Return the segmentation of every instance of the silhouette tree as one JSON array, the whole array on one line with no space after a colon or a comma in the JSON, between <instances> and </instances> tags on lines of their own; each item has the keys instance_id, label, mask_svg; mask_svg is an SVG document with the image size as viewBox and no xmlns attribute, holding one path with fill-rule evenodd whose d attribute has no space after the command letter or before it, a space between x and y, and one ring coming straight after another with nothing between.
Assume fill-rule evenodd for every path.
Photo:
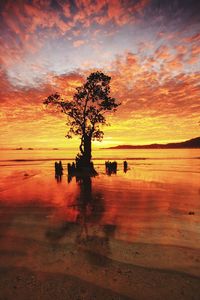
<instances>
[{"instance_id":1,"label":"silhouette tree","mask_svg":"<svg viewBox=\"0 0 200 300\"><path fill-rule=\"evenodd\" d=\"M89 168L91 164L91 146L92 140L96 140L101 141L103 137L104 133L101 129L101 125L107 124L106 122L105 113L109 111L115 111L120 104L121 103L117 103L116 99L110 96L110 83L111 77L108 76L101 72L98 71L90 74L86 81L81 87L77 87L74 95L72 100L65 100L57 93L51 95L43 101L46 105L53 104L62 109L60 110L67 115L67 125L70 127L66 137L71 139L73 135L77 135L81 137L80 152L77 156L77 160L80 166Z\"/></svg>"}]
</instances>

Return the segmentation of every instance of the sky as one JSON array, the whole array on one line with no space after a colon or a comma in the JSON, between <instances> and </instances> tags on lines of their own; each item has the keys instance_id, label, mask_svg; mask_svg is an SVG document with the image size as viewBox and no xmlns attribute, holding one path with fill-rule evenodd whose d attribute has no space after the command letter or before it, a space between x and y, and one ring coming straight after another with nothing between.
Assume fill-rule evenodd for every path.
<instances>
[{"instance_id":1,"label":"sky","mask_svg":"<svg viewBox=\"0 0 200 300\"><path fill-rule=\"evenodd\" d=\"M100 0L75 0L71 1L57 0L1 0L0 5L0 113L1 128L0 135L0 147L76 147L81 141L77 138L68 141L65 137L67 130L65 115L54 109L43 105L43 100L52 93L59 92L68 99L72 98L76 88L82 84L90 73L98 70L103 72L111 77L111 94L122 103L117 111L108 115L107 119L111 126L104 127L104 142L94 142L94 147L104 147L122 144L140 144L176 142L200 136L200 13L200 2L192 0Z\"/></svg>"}]
</instances>

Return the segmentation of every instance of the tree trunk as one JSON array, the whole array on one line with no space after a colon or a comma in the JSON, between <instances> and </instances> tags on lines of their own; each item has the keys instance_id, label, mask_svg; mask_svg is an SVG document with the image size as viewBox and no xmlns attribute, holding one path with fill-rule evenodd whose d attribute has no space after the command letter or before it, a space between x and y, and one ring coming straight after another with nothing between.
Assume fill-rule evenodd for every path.
<instances>
[{"instance_id":1,"label":"tree trunk","mask_svg":"<svg viewBox=\"0 0 200 300\"><path fill-rule=\"evenodd\" d=\"M81 154L78 155L76 159L76 171L80 172L81 173L90 174L88 175L93 176L97 175L97 173L94 168L92 161L91 163L92 154L91 156L92 146L92 133L90 134L84 134L82 137L81 144L80 148Z\"/></svg>"},{"instance_id":2,"label":"tree trunk","mask_svg":"<svg viewBox=\"0 0 200 300\"><path fill-rule=\"evenodd\" d=\"M89 135L85 134L84 137L84 151L83 158L85 166L88 167L90 166L91 158L92 157L91 154L91 149L92 151L91 144L91 135Z\"/></svg>"}]
</instances>

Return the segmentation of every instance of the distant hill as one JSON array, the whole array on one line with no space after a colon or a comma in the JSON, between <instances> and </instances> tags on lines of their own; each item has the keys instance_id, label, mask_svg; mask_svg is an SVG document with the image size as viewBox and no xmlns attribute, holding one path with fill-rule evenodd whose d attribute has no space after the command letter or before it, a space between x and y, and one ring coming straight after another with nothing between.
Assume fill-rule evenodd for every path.
<instances>
[{"instance_id":1,"label":"distant hill","mask_svg":"<svg viewBox=\"0 0 200 300\"><path fill-rule=\"evenodd\" d=\"M141 145L120 145L112 147L106 148L103 149L171 149L188 148L200 148L200 137L197 137L186 141L177 143L159 144Z\"/></svg>"}]
</instances>

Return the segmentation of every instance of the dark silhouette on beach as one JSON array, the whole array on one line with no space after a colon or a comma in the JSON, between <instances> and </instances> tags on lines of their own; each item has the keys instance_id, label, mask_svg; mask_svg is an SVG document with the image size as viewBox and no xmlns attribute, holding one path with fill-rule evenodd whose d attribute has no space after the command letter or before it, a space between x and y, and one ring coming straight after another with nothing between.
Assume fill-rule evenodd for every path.
<instances>
[{"instance_id":1,"label":"dark silhouette on beach","mask_svg":"<svg viewBox=\"0 0 200 300\"><path fill-rule=\"evenodd\" d=\"M82 161L78 159L76 159L76 163L73 162L72 164L68 163L67 167L68 175L68 182L71 182L73 176L80 176L82 175L82 171L81 173L80 171L82 167L81 162L82 164ZM93 162L90 162L90 170L93 170L93 173L87 174L87 176L93 176L97 175L97 173L94 168Z\"/></svg>"},{"instance_id":2,"label":"dark silhouette on beach","mask_svg":"<svg viewBox=\"0 0 200 300\"><path fill-rule=\"evenodd\" d=\"M106 173L107 175L116 174L117 172L117 163L115 160L114 162L106 161L105 164Z\"/></svg>"},{"instance_id":3,"label":"dark silhouette on beach","mask_svg":"<svg viewBox=\"0 0 200 300\"><path fill-rule=\"evenodd\" d=\"M68 183L70 183L72 179L73 176L75 176L76 170L76 166L74 162L72 164L68 163L67 165L68 179Z\"/></svg>"},{"instance_id":4,"label":"dark silhouette on beach","mask_svg":"<svg viewBox=\"0 0 200 300\"><path fill-rule=\"evenodd\" d=\"M63 173L63 168L62 163L60 160L58 164L58 162L55 162L55 177L58 182L61 182Z\"/></svg>"},{"instance_id":5,"label":"dark silhouette on beach","mask_svg":"<svg viewBox=\"0 0 200 300\"><path fill-rule=\"evenodd\" d=\"M126 173L128 169L128 165L127 161L124 161L123 164L124 173Z\"/></svg>"},{"instance_id":6,"label":"dark silhouette on beach","mask_svg":"<svg viewBox=\"0 0 200 300\"><path fill-rule=\"evenodd\" d=\"M110 96L110 85L111 77L97 71L96 73L91 73L84 84L80 87L75 88L77 91L74 95L72 101L65 100L57 93L51 95L43 101L47 105L52 104L61 108L61 111L67 115L68 119L67 125L70 125L69 130L66 137L70 139L73 135L81 137L80 152L76 158L76 168L75 172L88 174L92 175L96 173L93 164L91 163L92 155L92 140L102 141L104 134L100 126L105 125L106 123L105 112L111 111L115 111L120 104L121 103L117 103L116 99Z\"/></svg>"}]
</instances>

